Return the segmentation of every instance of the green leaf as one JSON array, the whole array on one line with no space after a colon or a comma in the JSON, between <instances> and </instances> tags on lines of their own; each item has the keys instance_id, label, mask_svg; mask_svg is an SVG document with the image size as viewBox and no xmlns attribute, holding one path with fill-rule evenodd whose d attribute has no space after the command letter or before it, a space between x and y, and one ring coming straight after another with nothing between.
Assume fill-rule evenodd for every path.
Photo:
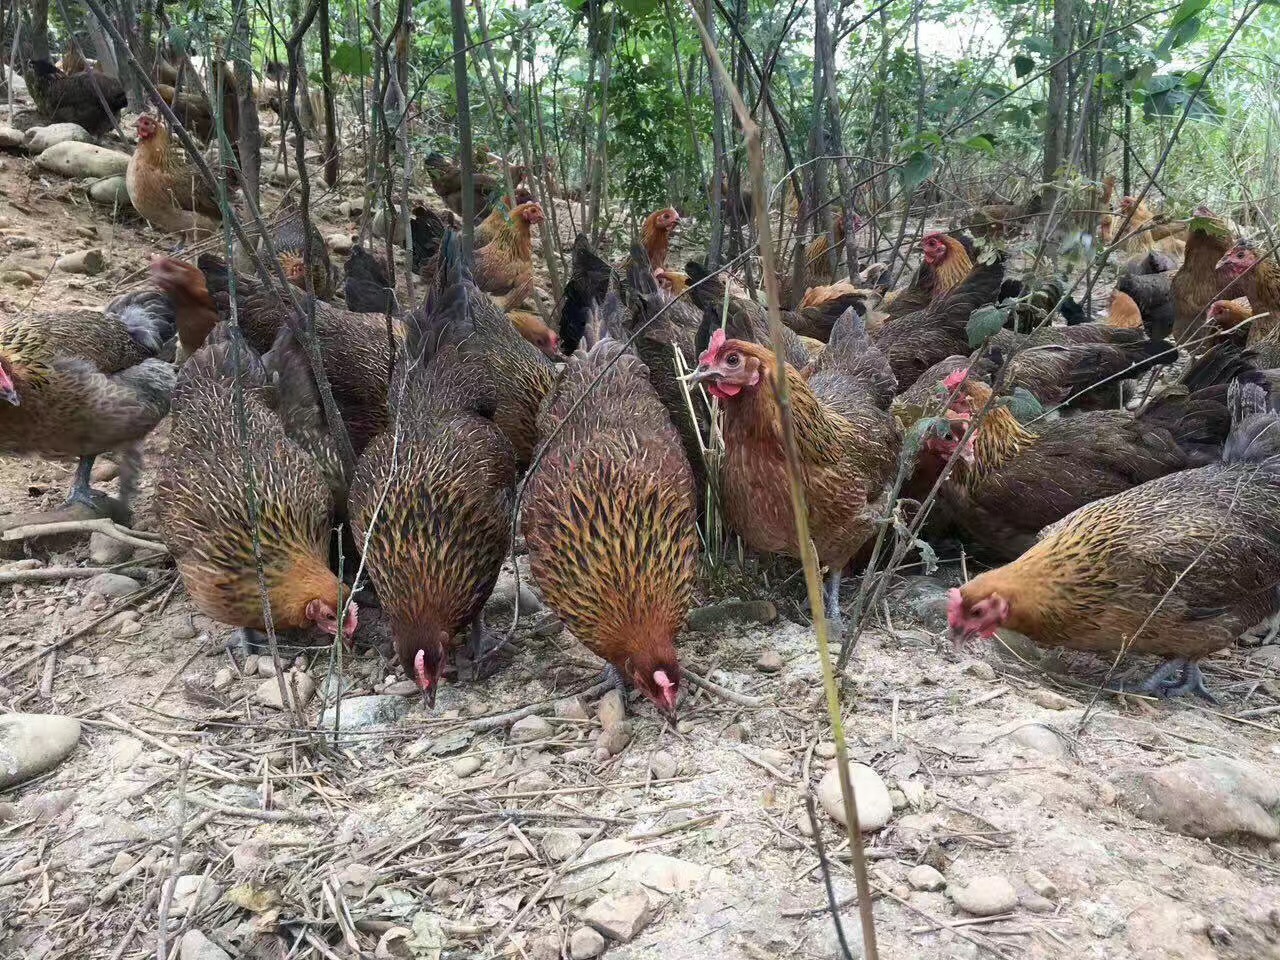
<instances>
[{"instance_id":1,"label":"green leaf","mask_svg":"<svg viewBox=\"0 0 1280 960\"><path fill-rule=\"evenodd\" d=\"M908 157L900 169L900 175L903 189L906 194L910 195L930 176L934 168L934 161L930 154L923 151L916 151Z\"/></svg>"},{"instance_id":2,"label":"green leaf","mask_svg":"<svg viewBox=\"0 0 1280 960\"><path fill-rule=\"evenodd\" d=\"M1020 79L1030 74L1035 68L1035 62L1033 58L1024 54L1018 54L1013 59L1013 64L1015 72L1015 76Z\"/></svg>"},{"instance_id":3,"label":"green leaf","mask_svg":"<svg viewBox=\"0 0 1280 960\"><path fill-rule=\"evenodd\" d=\"M1194 16L1189 19L1171 27L1156 52L1162 58L1167 58L1173 49L1183 46L1193 40L1199 33L1204 23L1198 16Z\"/></svg>"},{"instance_id":4,"label":"green leaf","mask_svg":"<svg viewBox=\"0 0 1280 960\"><path fill-rule=\"evenodd\" d=\"M1008 314L1008 308L1002 308L991 306L984 306L972 312L966 326L966 332L970 346L975 349L1003 328Z\"/></svg>"},{"instance_id":5,"label":"green leaf","mask_svg":"<svg viewBox=\"0 0 1280 960\"><path fill-rule=\"evenodd\" d=\"M181 57L187 53L188 45L188 40L186 32L179 26L175 25L170 28L167 35L168 43L172 48L176 56Z\"/></svg>"},{"instance_id":6,"label":"green leaf","mask_svg":"<svg viewBox=\"0 0 1280 960\"><path fill-rule=\"evenodd\" d=\"M637 19L641 19L647 16L659 7L658 0L618 0L621 7L628 13Z\"/></svg>"},{"instance_id":7,"label":"green leaf","mask_svg":"<svg viewBox=\"0 0 1280 960\"><path fill-rule=\"evenodd\" d=\"M1226 241L1230 236L1230 232L1220 221L1207 217L1193 216L1189 222L1188 231L1206 234Z\"/></svg>"},{"instance_id":8,"label":"green leaf","mask_svg":"<svg viewBox=\"0 0 1280 960\"><path fill-rule=\"evenodd\" d=\"M362 77L370 75L371 65L371 60L365 48L353 43L344 41L336 45L331 56L331 64L337 72L346 76L354 76Z\"/></svg>"},{"instance_id":9,"label":"green leaf","mask_svg":"<svg viewBox=\"0 0 1280 960\"><path fill-rule=\"evenodd\" d=\"M1019 422L1026 423L1043 415L1044 409L1039 400L1024 387L1015 387L1011 395L1004 400L1005 404Z\"/></svg>"},{"instance_id":10,"label":"green leaf","mask_svg":"<svg viewBox=\"0 0 1280 960\"><path fill-rule=\"evenodd\" d=\"M1176 27L1196 16L1209 6L1209 0L1183 0L1173 17L1171 23L1171 28Z\"/></svg>"},{"instance_id":11,"label":"green leaf","mask_svg":"<svg viewBox=\"0 0 1280 960\"><path fill-rule=\"evenodd\" d=\"M996 152L994 146L988 137L981 135L976 135L963 142L964 147L984 153L993 155Z\"/></svg>"}]
</instances>

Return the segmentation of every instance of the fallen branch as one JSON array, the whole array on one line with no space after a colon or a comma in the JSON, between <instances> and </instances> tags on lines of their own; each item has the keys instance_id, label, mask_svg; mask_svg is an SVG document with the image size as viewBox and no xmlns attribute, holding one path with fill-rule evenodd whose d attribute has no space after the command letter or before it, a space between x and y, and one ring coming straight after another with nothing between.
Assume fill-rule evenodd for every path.
<instances>
[{"instance_id":1,"label":"fallen branch","mask_svg":"<svg viewBox=\"0 0 1280 960\"><path fill-rule=\"evenodd\" d=\"M0 572L0 584L81 579L88 579L104 573L116 573L136 579L141 579L154 574L154 570L141 567L107 568L102 567L47 567L34 569Z\"/></svg>"},{"instance_id":2,"label":"fallen branch","mask_svg":"<svg viewBox=\"0 0 1280 960\"><path fill-rule=\"evenodd\" d=\"M144 538L139 532L118 526L107 517L88 520L60 521L48 523L17 526L4 531L0 536L5 541L21 540L67 533L98 532L134 547L167 554L169 549L161 542Z\"/></svg>"},{"instance_id":3,"label":"fallen branch","mask_svg":"<svg viewBox=\"0 0 1280 960\"><path fill-rule=\"evenodd\" d=\"M555 701L562 698L550 700L533 704L504 713L482 717L469 721L468 728L478 732L485 732L506 727L522 718L553 712ZM602 695L614 686L612 682L606 681L594 685L576 693L566 695L570 697L585 697L589 698Z\"/></svg>"},{"instance_id":4,"label":"fallen branch","mask_svg":"<svg viewBox=\"0 0 1280 960\"><path fill-rule=\"evenodd\" d=\"M689 680L691 684L707 691L721 698L744 707L758 708L764 705L764 699L740 694L712 682L685 667L681 672L683 677Z\"/></svg>"}]
</instances>

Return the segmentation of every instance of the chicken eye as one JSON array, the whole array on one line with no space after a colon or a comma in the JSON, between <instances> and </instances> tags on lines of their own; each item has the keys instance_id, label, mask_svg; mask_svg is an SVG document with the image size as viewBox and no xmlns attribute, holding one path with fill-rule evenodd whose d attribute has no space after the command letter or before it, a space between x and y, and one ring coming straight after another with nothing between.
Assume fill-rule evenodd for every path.
<instances>
[{"instance_id":1,"label":"chicken eye","mask_svg":"<svg viewBox=\"0 0 1280 960\"><path fill-rule=\"evenodd\" d=\"M732 367L738 366L740 362L740 357L737 353L728 354L725 361L727 366Z\"/></svg>"}]
</instances>

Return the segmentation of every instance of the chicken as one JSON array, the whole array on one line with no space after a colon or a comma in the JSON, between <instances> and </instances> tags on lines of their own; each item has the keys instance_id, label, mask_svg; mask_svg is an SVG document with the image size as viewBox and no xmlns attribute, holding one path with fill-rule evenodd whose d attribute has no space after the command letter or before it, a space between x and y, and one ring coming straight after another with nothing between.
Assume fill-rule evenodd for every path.
<instances>
[{"instance_id":1,"label":"chicken","mask_svg":"<svg viewBox=\"0 0 1280 960\"><path fill-rule=\"evenodd\" d=\"M1136 415L1113 410L1021 424L1003 401L992 402L992 389L959 369L937 386L940 394L954 397L946 416L959 431L986 409L939 493L947 517L984 553L1001 560L1014 558L1034 543L1037 532L1081 506L1167 474L1216 461L1230 426L1225 386L1209 387L1185 397L1168 396L1152 403Z\"/></svg>"},{"instance_id":2,"label":"chicken","mask_svg":"<svg viewBox=\"0 0 1280 960\"><path fill-rule=\"evenodd\" d=\"M1228 283L1218 276L1216 266L1231 246L1231 234L1227 223L1206 207L1200 205L1189 222L1184 261L1171 282L1171 290L1175 311L1175 318L1172 333L1176 341L1185 345L1202 337L1205 332L1200 329L1204 322L1206 309L1217 300L1238 297L1242 292L1235 283Z\"/></svg>"},{"instance_id":3,"label":"chicken","mask_svg":"<svg viewBox=\"0 0 1280 960\"><path fill-rule=\"evenodd\" d=\"M573 242L570 274L565 287L559 323L559 336L562 349L569 355L576 351L593 310L605 299L612 279L616 276L612 268L591 248L589 237L580 233Z\"/></svg>"},{"instance_id":4,"label":"chicken","mask_svg":"<svg viewBox=\"0 0 1280 960\"><path fill-rule=\"evenodd\" d=\"M391 395L399 399L393 429L374 439L357 464L351 492L351 517L358 539L368 544L365 554L368 571L389 622L396 655L407 676L414 679L431 707L458 630L470 627L473 660L484 654L482 609L493 588L510 540L517 463L511 444L493 420L498 399L492 387L502 360L485 352L505 348L474 321L475 312L493 310L486 297L459 273L455 240L453 246L450 286L411 317L405 345L411 362L399 368Z\"/></svg>"},{"instance_id":5,"label":"chicken","mask_svg":"<svg viewBox=\"0 0 1280 960\"><path fill-rule=\"evenodd\" d=\"M468 276L469 315L467 324L447 324L441 330L440 336L447 338L436 344L438 350L450 344L457 348L458 362L467 362L471 368L482 367L489 382L489 399L493 408L491 418L506 437L514 452L518 472L522 473L529 465L537 439L536 423L539 408L552 385L554 364L522 337L494 299L476 292ZM437 283L447 287L452 269L450 258L455 255L456 235L449 233L439 252L442 271L436 274ZM419 315L414 321L421 326L428 322ZM430 309L429 304L419 309L418 314ZM437 297L444 294L437 286Z\"/></svg>"},{"instance_id":6,"label":"chicken","mask_svg":"<svg viewBox=\"0 0 1280 960\"><path fill-rule=\"evenodd\" d=\"M93 135L101 135L114 128L116 115L128 102L121 82L100 73L86 70L69 74L65 73L47 59L32 59L25 77L29 91L39 113L50 123L76 123Z\"/></svg>"},{"instance_id":7,"label":"chicken","mask_svg":"<svg viewBox=\"0 0 1280 960\"><path fill-rule=\"evenodd\" d=\"M572 356L539 418L539 433L544 439L539 462L529 477L521 513L531 573L546 601L578 640L609 663L616 677L630 681L663 712L672 713L677 705L682 677L674 639L684 624L692 596L699 547L693 477L676 431L650 385L644 365L615 339L607 338Z\"/></svg>"},{"instance_id":8,"label":"chicken","mask_svg":"<svg viewBox=\"0 0 1280 960\"><path fill-rule=\"evenodd\" d=\"M461 169L455 162L447 160L442 154L431 152L424 161L433 188L451 211L462 215L462 188ZM477 169L473 174L474 200L474 211L477 218L486 217L491 213L500 193L505 187L505 176L484 172ZM524 180L527 172L523 166L512 165L512 183L517 186Z\"/></svg>"},{"instance_id":9,"label":"chicken","mask_svg":"<svg viewBox=\"0 0 1280 960\"><path fill-rule=\"evenodd\" d=\"M950 594L948 617L950 637L958 647L993 635L1001 627L1021 632L1043 646L1102 652L1150 653L1172 658L1138 689L1161 697L1193 693L1207 696L1198 660L1231 644L1238 635L1276 612L1280 565L1280 419L1272 412L1257 412L1243 419L1231 433L1220 462L1167 475L1083 507L1046 529L1037 543L1011 563L978 576ZM1256 411L1263 405L1256 398L1239 406ZM1262 395L1259 387L1251 386L1241 392Z\"/></svg>"},{"instance_id":10,"label":"chicken","mask_svg":"<svg viewBox=\"0 0 1280 960\"><path fill-rule=\"evenodd\" d=\"M219 205L199 174L174 147L167 127L150 114L142 114L137 121L138 145L130 159L126 173L126 185L130 199L138 213L160 231L188 235L192 240L212 236L218 229L222 218Z\"/></svg>"},{"instance_id":11,"label":"chicken","mask_svg":"<svg viewBox=\"0 0 1280 960\"><path fill-rule=\"evenodd\" d=\"M1122 384L1160 365L1172 363L1177 357L1176 348L1168 341L1150 340L1139 332L1113 328L1138 335L1123 340L1058 344L1044 343L1024 347L1010 354L1004 346L992 346L976 365L993 378L1004 365L1003 382L1008 390L1023 387L1047 408L1066 405L1078 410L1113 410L1120 406L1123 396ZM1045 328L1054 331L1068 328ZM1005 343L1003 336L996 342Z\"/></svg>"},{"instance_id":12,"label":"chicken","mask_svg":"<svg viewBox=\"0 0 1280 960\"><path fill-rule=\"evenodd\" d=\"M1242 239L1237 242L1222 256L1217 265L1218 277L1233 282L1232 289L1247 297L1253 309L1258 315L1253 320L1248 336L1249 346L1280 337L1280 266L1273 255L1263 256L1257 244L1253 240Z\"/></svg>"},{"instance_id":13,"label":"chicken","mask_svg":"<svg viewBox=\"0 0 1280 960\"><path fill-rule=\"evenodd\" d=\"M930 233L922 239L923 261L907 288L888 294L885 298L886 322L918 312L946 295L972 273L974 251L971 243L965 238L958 238L942 233Z\"/></svg>"},{"instance_id":14,"label":"chicken","mask_svg":"<svg viewBox=\"0 0 1280 960\"><path fill-rule=\"evenodd\" d=\"M545 356L554 361L563 359L560 349L559 336L549 328L539 315L531 311L523 310L506 310L507 315L516 329L524 339L541 351Z\"/></svg>"},{"instance_id":15,"label":"chicken","mask_svg":"<svg viewBox=\"0 0 1280 960\"><path fill-rule=\"evenodd\" d=\"M312 291L318 299L327 300L333 296L333 270L327 247L314 222L307 224L309 229L304 232L304 220L295 200L288 199L282 209L284 214L277 219L264 221L286 280L304 291L307 283L306 248L310 249L311 266L310 275ZM235 268L244 273L253 273L252 261L237 240L233 249ZM266 252L266 246L255 229L248 234L260 255Z\"/></svg>"},{"instance_id":16,"label":"chicken","mask_svg":"<svg viewBox=\"0 0 1280 960\"><path fill-rule=\"evenodd\" d=\"M825 343L834 324L847 308L852 307L865 316L869 312L868 301L879 299L872 291L857 287L847 281L834 284L811 287L807 290L795 310L784 312L784 322L798 334Z\"/></svg>"},{"instance_id":17,"label":"chicken","mask_svg":"<svg viewBox=\"0 0 1280 960\"><path fill-rule=\"evenodd\" d=\"M868 339L861 317L850 308L833 329L831 339L807 380L790 365L779 372L773 351L754 343L728 338L717 329L690 380L704 383L723 406L724 461L719 474L726 520L752 550L800 556L791 501L776 388L779 376L787 377L811 534L820 562L829 569L828 610L837 618L839 583L844 567L873 535L897 466L901 438L893 418L887 411L897 386L887 358Z\"/></svg>"},{"instance_id":18,"label":"chicken","mask_svg":"<svg viewBox=\"0 0 1280 960\"><path fill-rule=\"evenodd\" d=\"M512 209L519 204L533 201L532 197L527 190L517 190L517 197L514 204L510 195L503 196L499 202L493 205L493 209L485 219L475 227L473 245L476 250L488 244L500 233L503 225L509 217Z\"/></svg>"},{"instance_id":19,"label":"chicken","mask_svg":"<svg viewBox=\"0 0 1280 960\"><path fill-rule=\"evenodd\" d=\"M681 217L674 207L668 207L649 214L641 226L641 243L647 254L650 267L655 270L665 268L669 251L671 236L681 223ZM626 264L622 266L625 271Z\"/></svg>"},{"instance_id":20,"label":"chicken","mask_svg":"<svg viewBox=\"0 0 1280 960\"><path fill-rule=\"evenodd\" d=\"M157 256L152 259L150 270L153 282L172 304L178 341L177 362L181 364L203 346L218 322L218 313L207 289L204 274L194 265L166 257Z\"/></svg>"},{"instance_id":21,"label":"chicken","mask_svg":"<svg viewBox=\"0 0 1280 960\"><path fill-rule=\"evenodd\" d=\"M331 635L352 636L358 623L355 603L343 604L344 588L327 563L334 500L319 463L286 430L291 405L314 402L304 359L277 354L266 369L255 353L225 325L184 365L175 390L169 446L160 466L156 500L162 521L162 531L194 606L207 616L240 629L247 650L259 652L266 623L252 541L256 530L273 627L301 631L315 626ZM278 379L273 389L267 388L273 371Z\"/></svg>"},{"instance_id":22,"label":"chicken","mask_svg":"<svg viewBox=\"0 0 1280 960\"><path fill-rule=\"evenodd\" d=\"M1175 257L1182 256L1185 243L1186 227L1181 224L1169 224L1158 221L1144 200L1128 195L1121 199L1114 227L1118 228L1127 221L1123 236L1118 239L1116 246L1130 258L1141 258L1154 249Z\"/></svg>"},{"instance_id":23,"label":"chicken","mask_svg":"<svg viewBox=\"0 0 1280 960\"><path fill-rule=\"evenodd\" d=\"M1207 313L1209 327L1220 333L1234 333L1233 339L1238 338L1242 346L1247 342L1247 327L1240 328L1253 314L1250 302L1247 298L1243 297L1229 300L1225 299L1213 301Z\"/></svg>"},{"instance_id":24,"label":"chicken","mask_svg":"<svg viewBox=\"0 0 1280 960\"><path fill-rule=\"evenodd\" d=\"M1113 217L1111 211L1111 201L1116 183L1114 174L1109 174L1104 177L1102 189L1098 196L1097 211L1099 210L1097 232L1098 238L1104 246L1109 246L1112 240L1113 226Z\"/></svg>"},{"instance_id":25,"label":"chicken","mask_svg":"<svg viewBox=\"0 0 1280 960\"><path fill-rule=\"evenodd\" d=\"M180 94L169 83L157 83L157 91L186 129L210 145L216 141L218 117L209 100L197 91L185 87ZM222 97L221 117L227 136L228 141L239 158L239 108L236 77L233 69L220 62L215 64L214 92L220 89Z\"/></svg>"},{"instance_id":26,"label":"chicken","mask_svg":"<svg viewBox=\"0 0 1280 960\"><path fill-rule=\"evenodd\" d=\"M974 310L995 300L1002 282L1004 266L1002 257L991 262L976 264L966 277L920 311L896 318L879 329L873 338L877 347L887 358L900 386L905 389L914 383L929 366L951 355L969 351L968 323ZM957 254L955 247L947 244L947 257L936 261L936 287L945 286L951 282L951 265Z\"/></svg>"},{"instance_id":27,"label":"chicken","mask_svg":"<svg viewBox=\"0 0 1280 960\"><path fill-rule=\"evenodd\" d=\"M538 203L528 203L515 207L502 225L497 234L486 246L473 250L471 271L475 284L484 292L500 296L523 286L532 280L532 243L531 228L543 221L543 211ZM433 243L428 245L429 253L422 270L423 280L434 286L435 274L439 268L432 262L438 258L438 247Z\"/></svg>"},{"instance_id":28,"label":"chicken","mask_svg":"<svg viewBox=\"0 0 1280 960\"><path fill-rule=\"evenodd\" d=\"M1123 273L1118 277L1115 289L1129 296L1139 309L1143 327L1152 339L1162 339L1168 337L1176 324L1176 307L1172 291L1175 276L1171 271L1153 274L1139 274Z\"/></svg>"},{"instance_id":29,"label":"chicken","mask_svg":"<svg viewBox=\"0 0 1280 960\"><path fill-rule=\"evenodd\" d=\"M779 273L779 301L784 310L796 308L811 288L829 286L835 282L836 270L844 258L843 246L845 235L844 215L842 211L834 220L833 231L836 249L833 258L831 235L824 231L815 236L804 248L800 276L796 277L794 263Z\"/></svg>"},{"instance_id":30,"label":"chicken","mask_svg":"<svg viewBox=\"0 0 1280 960\"><path fill-rule=\"evenodd\" d=\"M1137 305L1129 295L1119 290L1114 290L1110 300L1108 314L1104 322L1110 326L1127 329L1143 329L1142 316Z\"/></svg>"},{"instance_id":31,"label":"chicken","mask_svg":"<svg viewBox=\"0 0 1280 960\"><path fill-rule=\"evenodd\" d=\"M141 442L168 412L174 380L173 365L157 358L165 341L174 334L174 307L162 293L143 291L119 296L101 311L90 309L53 313L11 314L0 320L0 454L79 459L67 504L87 507L94 513L127 518L141 460ZM107 451L124 451L118 501L90 488L94 457Z\"/></svg>"},{"instance_id":32,"label":"chicken","mask_svg":"<svg viewBox=\"0 0 1280 960\"><path fill-rule=\"evenodd\" d=\"M344 265L344 295L347 309L358 313L393 314L398 312L398 306L384 260L357 244L353 246Z\"/></svg>"},{"instance_id":33,"label":"chicken","mask_svg":"<svg viewBox=\"0 0 1280 960\"><path fill-rule=\"evenodd\" d=\"M720 329L723 315L725 333L729 338L764 345L771 344L767 308L743 296L736 295L730 290L725 314L725 274L710 275L701 263L691 261L686 266L686 271L695 284L688 295L704 315L696 339L698 350L706 350L714 331ZM801 338L791 326L802 324L784 312L783 340L786 361L798 370L803 370L808 366L810 355Z\"/></svg>"},{"instance_id":34,"label":"chicken","mask_svg":"<svg viewBox=\"0 0 1280 960\"><path fill-rule=\"evenodd\" d=\"M355 313L316 301L314 313L314 331L336 404L344 419L355 455L359 455L372 437L384 431L388 423L387 394L391 367L399 349L401 322L392 320L391 335L394 342L389 344L386 318L380 315ZM282 329L289 329L296 318L282 292L245 275L236 276L236 320L251 348L260 354L270 351ZM226 263L207 253L197 260L221 319L230 319L230 276Z\"/></svg>"}]
</instances>

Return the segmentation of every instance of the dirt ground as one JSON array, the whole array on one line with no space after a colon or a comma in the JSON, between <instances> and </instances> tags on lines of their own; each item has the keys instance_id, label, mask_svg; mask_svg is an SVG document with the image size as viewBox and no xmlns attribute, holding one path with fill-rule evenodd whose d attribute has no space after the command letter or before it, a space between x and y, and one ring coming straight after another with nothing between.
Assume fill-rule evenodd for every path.
<instances>
[{"instance_id":1,"label":"dirt ground","mask_svg":"<svg viewBox=\"0 0 1280 960\"><path fill-rule=\"evenodd\" d=\"M322 702L335 692L328 647L285 652L320 690L297 718L262 702L274 682L226 652L230 630L195 613L165 561L127 561L142 591L116 600L84 591L85 579L0 583L0 710L62 714L81 721L80 745L63 765L0 797L0 957L33 959L170 957L199 958L197 930L233 957L551 958L594 955L586 917L635 936L607 946L608 957L710 960L840 956L803 800L832 764L814 637L793 609L769 623L720 620L680 638L683 659L731 695L688 687L675 726L635 700L620 725L608 699L571 700L597 684L599 665L542 610L523 616L502 669L490 680L446 685L431 712L414 695L391 701L389 725L331 735L316 732ZM894 808L886 826L867 835L880 956L929 960L976 956L1228 960L1280 957L1280 797L1255 799L1261 818L1251 830L1198 828L1136 815L1143 799L1127 787L1138 777L1191 764L1241 763L1268 784L1280 783L1278 647L1225 652L1204 665L1220 707L1094 695L1106 665L1042 653L1015 640L961 661L946 647L928 600L939 588L913 580L859 644L843 690L851 756L876 770ZM99 305L143 279L149 254L173 247L140 222L88 203L79 184L34 172L29 159L17 151L0 157L0 275L21 262L46 267L29 287L0 282L3 312ZM0 518L57 506L70 482L70 465L0 459ZM862 955L851 868L838 825L817 811L851 952ZM341 669L346 697L404 690L397 669L368 645ZM86 538L31 541L17 567L91 565ZM1015 888L1017 904L980 918L952 902L994 875ZM56 255L89 247L105 252L106 272L89 278L46 270ZM326 236L351 232L338 205L355 190L317 205ZM924 863L942 872L946 890L913 889L907 874ZM539 721L488 721L530 704L550 709ZM148 483L133 526L155 530ZM492 619L508 617L515 585L506 580ZM361 627L375 643L381 627L371 609Z\"/></svg>"}]
</instances>

